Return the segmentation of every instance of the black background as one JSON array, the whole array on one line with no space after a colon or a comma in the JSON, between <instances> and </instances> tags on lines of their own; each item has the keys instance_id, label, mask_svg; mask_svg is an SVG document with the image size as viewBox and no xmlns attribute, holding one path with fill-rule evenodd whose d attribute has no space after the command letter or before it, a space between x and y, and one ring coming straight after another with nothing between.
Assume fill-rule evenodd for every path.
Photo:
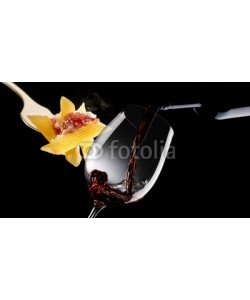
<instances>
[{"instance_id":1,"label":"black background","mask_svg":"<svg viewBox=\"0 0 250 300\"><path fill-rule=\"evenodd\" d=\"M166 161L163 171L156 184L144 199L139 202L122 207L112 208L104 210L99 217L249 217L248 207L249 193L250 145L250 118L222 121L216 121L206 115L199 116L191 111L180 111L162 112L172 126L175 132L173 144L176 148L176 159ZM28 128L21 120L19 116L22 107L22 103L18 96L1 84L0 89L2 135L1 156L1 169L2 175L1 184L2 196L0 202L0 217L87 217L92 207L92 201L89 196L84 176L83 165L78 168L73 167L65 161L64 156L54 156L40 151L40 147L46 143L45 139L38 133ZM62 94L78 105L86 98L90 99L94 98L96 93L106 101L111 103L112 108L99 112L100 119L107 123L125 106L132 103L144 105L154 102L161 103L177 103L203 102L210 107L210 111L219 107L246 105L250 105L250 84L246 83L18 83L33 99L49 108L54 113L59 112L59 101Z\"/></svg>"}]
</instances>

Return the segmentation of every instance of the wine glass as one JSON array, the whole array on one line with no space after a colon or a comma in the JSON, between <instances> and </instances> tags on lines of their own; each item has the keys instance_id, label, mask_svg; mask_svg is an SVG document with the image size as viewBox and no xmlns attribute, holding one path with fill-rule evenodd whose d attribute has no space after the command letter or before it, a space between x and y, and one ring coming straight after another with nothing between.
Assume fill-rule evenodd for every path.
<instances>
[{"instance_id":1,"label":"wine glass","mask_svg":"<svg viewBox=\"0 0 250 300\"><path fill-rule=\"evenodd\" d=\"M131 161L131 150L133 151L135 138L138 134L138 127L142 124L142 120L145 116L147 109L143 107L135 105L129 105L121 113L117 115L98 137L93 144L86 159L85 168L85 174L91 195L94 199L94 206L88 218L94 218L103 209L107 206L126 204L134 202L143 198L154 185L161 171L168 154L171 141L174 133L171 127L164 118L155 113L153 118L146 131L146 133L135 156L136 164L133 177L131 189L129 196L127 191L128 179L128 167Z\"/></svg>"}]
</instances>

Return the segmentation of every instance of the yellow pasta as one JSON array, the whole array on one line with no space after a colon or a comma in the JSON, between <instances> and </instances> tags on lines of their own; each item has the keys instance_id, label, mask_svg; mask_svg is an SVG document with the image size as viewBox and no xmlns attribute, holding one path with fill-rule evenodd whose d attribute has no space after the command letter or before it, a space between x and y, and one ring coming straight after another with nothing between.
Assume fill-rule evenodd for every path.
<instances>
[{"instance_id":1,"label":"yellow pasta","mask_svg":"<svg viewBox=\"0 0 250 300\"><path fill-rule=\"evenodd\" d=\"M37 128L41 133L50 143L40 149L49 153L58 155L63 154L68 162L76 167L80 165L82 158L82 155L85 159L94 140L94 137L98 136L103 129L104 129L105 125L97 120L88 124L88 125L81 127L72 132L67 133L62 135L56 133L52 119L46 116L32 115L34 116L28 116L30 120ZM60 114L54 117L57 122L58 120L58 126L61 126L60 122L64 123L63 122L66 115L70 113L75 113L77 112L83 114L87 113L84 101L77 111L75 110L75 106L70 100L63 96L60 101L60 107L61 109ZM80 148L83 151L81 156Z\"/></svg>"},{"instance_id":2,"label":"yellow pasta","mask_svg":"<svg viewBox=\"0 0 250 300\"><path fill-rule=\"evenodd\" d=\"M80 152L80 147L78 146L66 152L65 155L66 160L74 166L77 167L80 165L82 158Z\"/></svg>"},{"instance_id":3,"label":"yellow pasta","mask_svg":"<svg viewBox=\"0 0 250 300\"><path fill-rule=\"evenodd\" d=\"M61 110L60 117L62 119L69 113L71 113L75 111L75 106L70 100L63 96L60 101L60 106Z\"/></svg>"},{"instance_id":4,"label":"yellow pasta","mask_svg":"<svg viewBox=\"0 0 250 300\"><path fill-rule=\"evenodd\" d=\"M86 109L84 101L81 106L78 108L78 112L82 113L86 113Z\"/></svg>"},{"instance_id":5,"label":"yellow pasta","mask_svg":"<svg viewBox=\"0 0 250 300\"><path fill-rule=\"evenodd\" d=\"M68 133L52 141L48 144L42 147L41 150L54 154L58 155L63 154L70 150L78 145L82 144L85 140L89 140L99 135L102 130L106 127L102 123L98 122L99 123L91 123L85 126L80 128L73 132Z\"/></svg>"},{"instance_id":6,"label":"yellow pasta","mask_svg":"<svg viewBox=\"0 0 250 300\"><path fill-rule=\"evenodd\" d=\"M44 137L49 141L50 141L56 137L56 134L53 128L52 121L49 117L45 116L33 115L32 116L28 116L28 117L33 124L34 124Z\"/></svg>"}]
</instances>

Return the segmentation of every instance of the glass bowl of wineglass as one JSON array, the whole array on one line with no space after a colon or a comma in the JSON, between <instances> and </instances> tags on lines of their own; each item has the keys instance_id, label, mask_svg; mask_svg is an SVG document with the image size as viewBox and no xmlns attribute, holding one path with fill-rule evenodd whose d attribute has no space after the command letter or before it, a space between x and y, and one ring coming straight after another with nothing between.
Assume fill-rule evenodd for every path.
<instances>
[{"instance_id":1,"label":"glass bowl of wineglass","mask_svg":"<svg viewBox=\"0 0 250 300\"><path fill-rule=\"evenodd\" d=\"M174 134L173 130L166 120L155 111L136 105L129 105L119 114L114 119L102 132L94 142L87 156L85 166L85 174L90 193L94 201L94 205L89 217L91 218L96 217L101 210L108 206L128 204L142 199L154 185L161 171L168 154L170 145Z\"/></svg>"}]
</instances>

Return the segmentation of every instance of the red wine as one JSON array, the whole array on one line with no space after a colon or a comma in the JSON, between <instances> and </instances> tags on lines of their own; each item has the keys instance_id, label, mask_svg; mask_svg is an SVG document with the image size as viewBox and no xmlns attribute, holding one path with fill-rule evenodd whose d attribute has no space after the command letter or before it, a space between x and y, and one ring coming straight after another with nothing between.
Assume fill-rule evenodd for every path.
<instances>
[{"instance_id":1,"label":"red wine","mask_svg":"<svg viewBox=\"0 0 250 300\"><path fill-rule=\"evenodd\" d=\"M113 205L118 204L122 204L127 202L131 199L132 195L128 195L126 191L122 192L108 184L108 176L106 172L103 172L95 169L91 173L91 183L89 189L92 196L95 200L94 205L103 206L105 206L111 204Z\"/></svg>"},{"instance_id":2,"label":"red wine","mask_svg":"<svg viewBox=\"0 0 250 300\"><path fill-rule=\"evenodd\" d=\"M149 109L148 108L138 126L136 136L134 140L131 152L129 161L128 168L125 181L126 181L126 185L127 193L131 196L134 184L134 177L135 175L140 148L150 128L155 116L156 112L154 112Z\"/></svg>"},{"instance_id":3,"label":"red wine","mask_svg":"<svg viewBox=\"0 0 250 300\"><path fill-rule=\"evenodd\" d=\"M141 180L136 183L134 178L136 171L139 152L141 146L149 130L154 119L156 113L148 109L145 113L140 122L138 126L136 134L131 151L129 161L128 167L125 180L119 184L113 185L108 185L108 177L107 173L96 169L91 172L89 189L92 196L95 200L93 205L104 206L111 204L122 204L127 203L132 199L133 193L140 189L146 185L146 181Z\"/></svg>"}]
</instances>

